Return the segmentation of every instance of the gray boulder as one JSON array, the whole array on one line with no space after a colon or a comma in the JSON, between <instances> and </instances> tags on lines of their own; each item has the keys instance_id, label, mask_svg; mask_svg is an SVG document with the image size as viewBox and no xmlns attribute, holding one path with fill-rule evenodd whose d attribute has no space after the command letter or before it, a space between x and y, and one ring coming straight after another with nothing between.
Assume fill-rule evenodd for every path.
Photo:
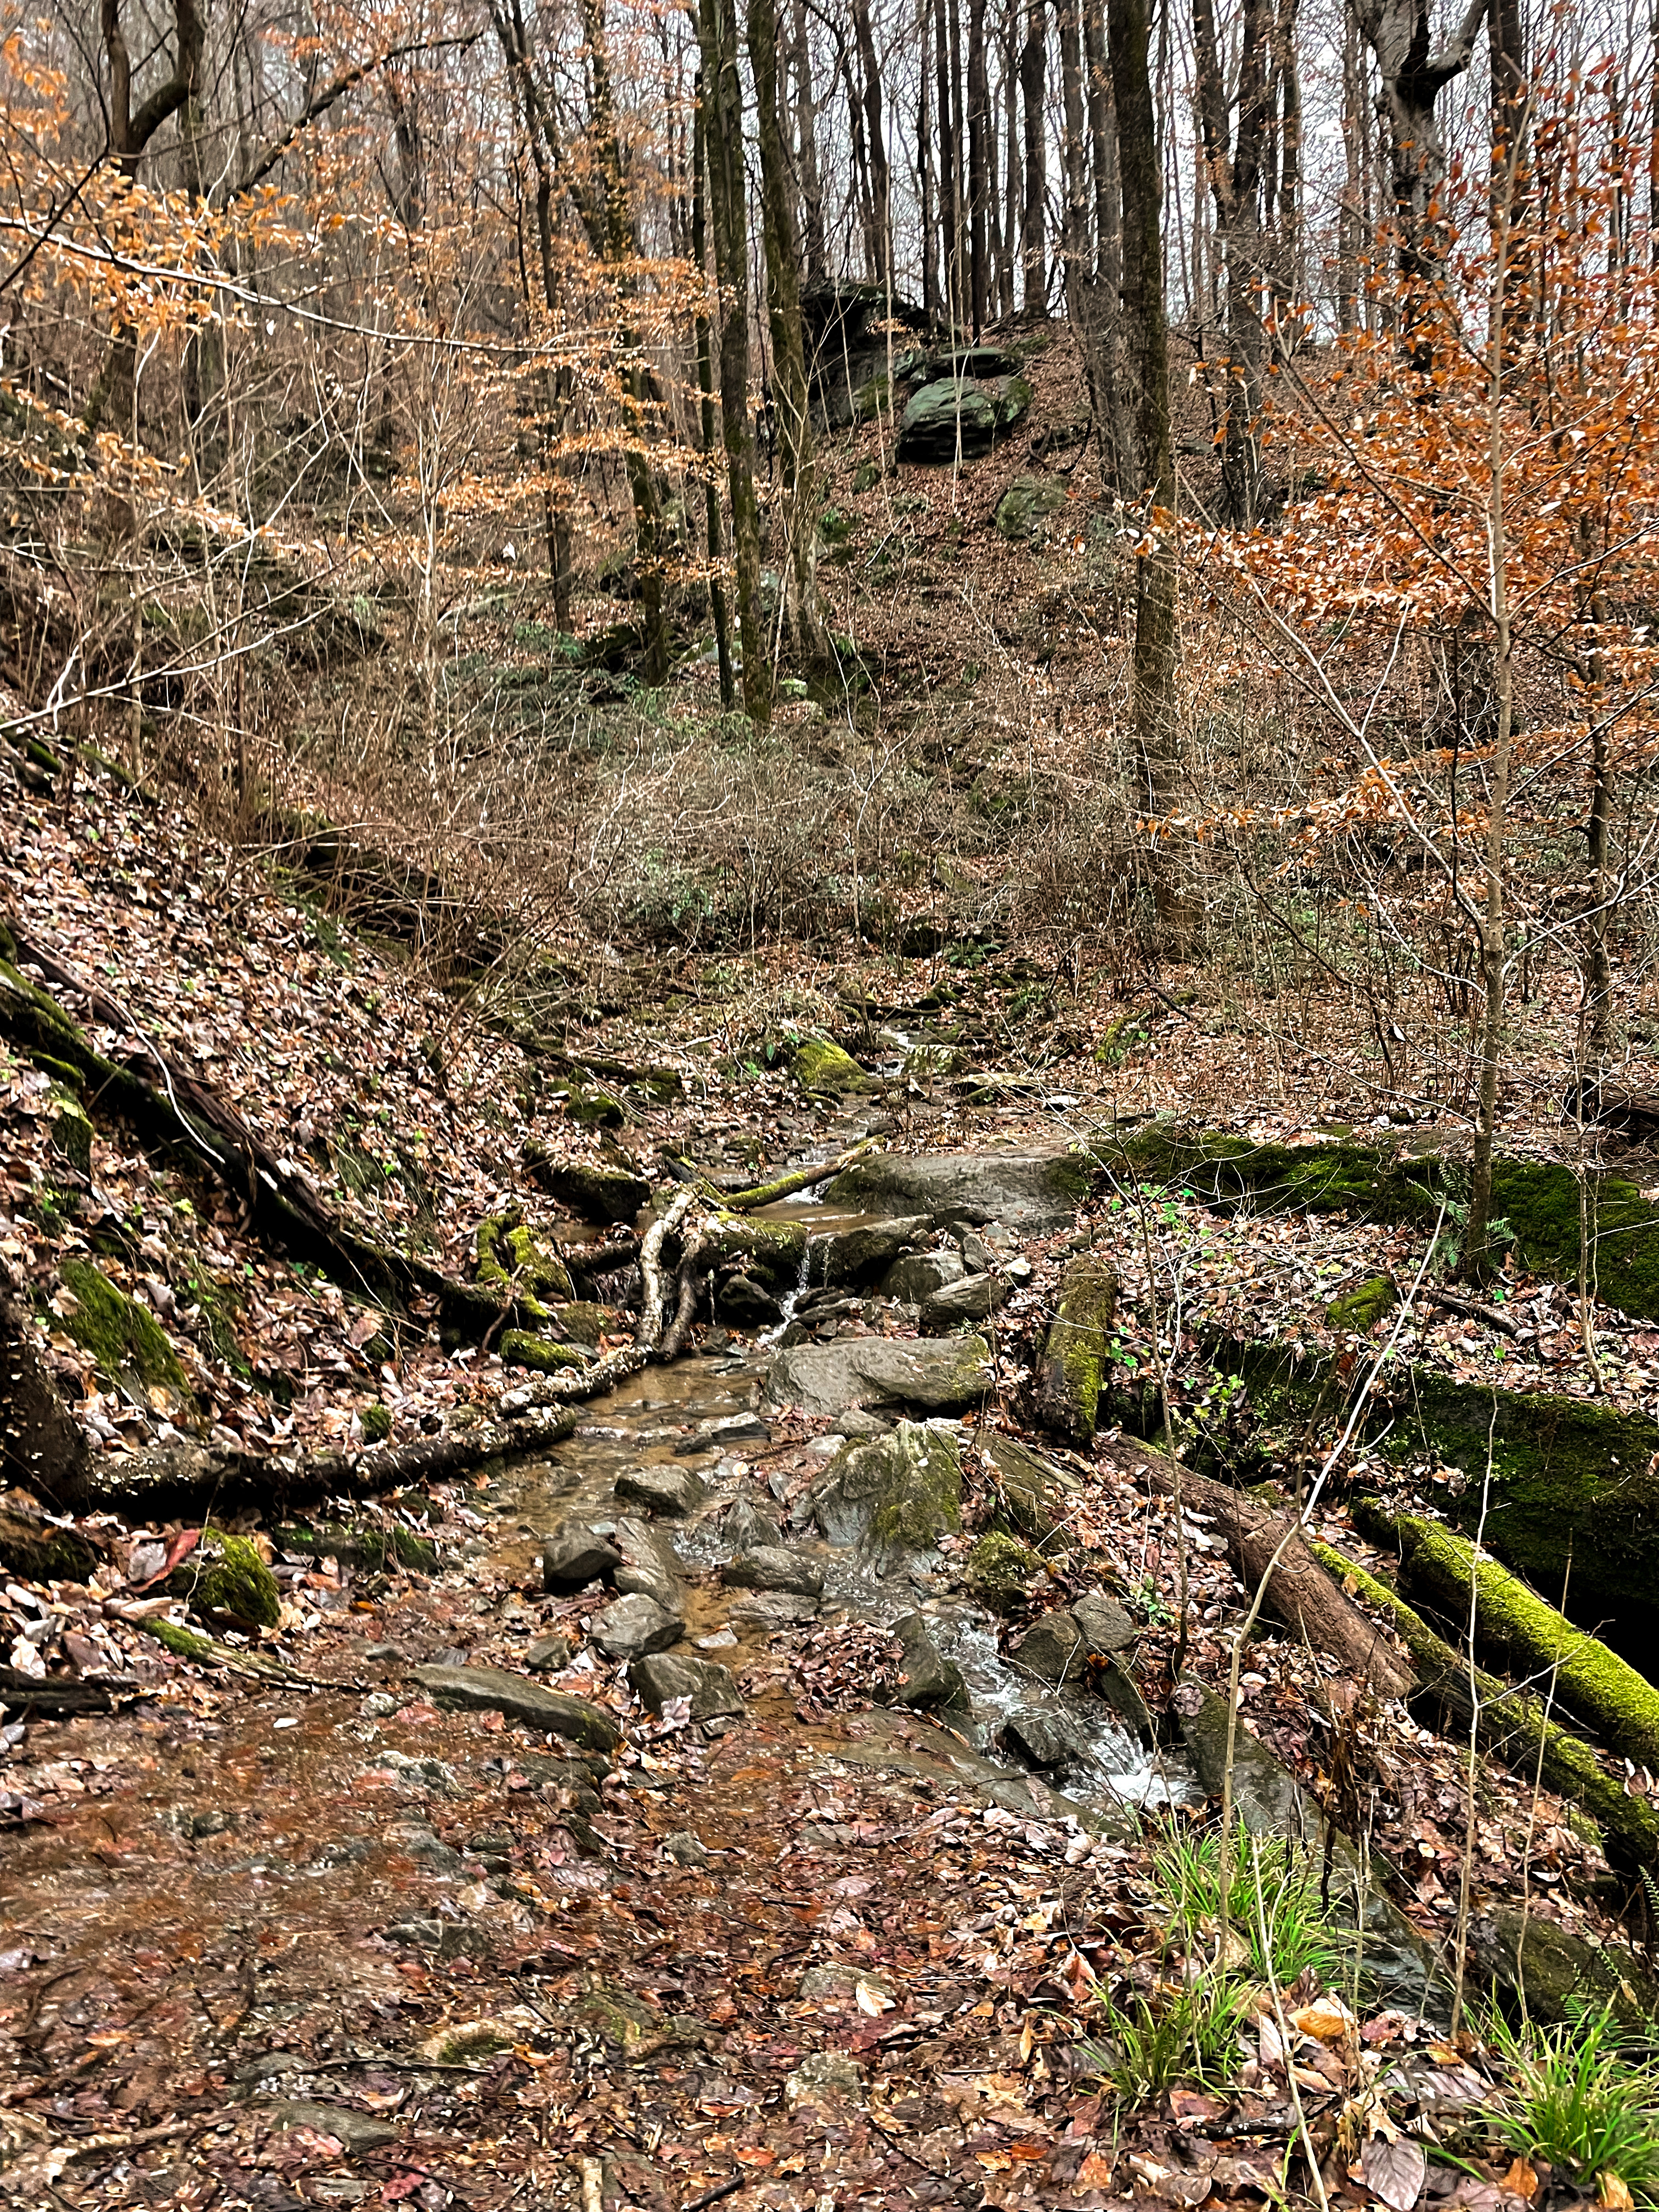
<instances>
[{"instance_id":1,"label":"gray boulder","mask_svg":"<svg viewBox=\"0 0 1659 2212\"><path fill-rule=\"evenodd\" d=\"M637 1593L620 1596L593 1620L591 1631L592 1640L609 1657L629 1659L666 1650L679 1640L684 1630L684 1618L665 1608L651 1595Z\"/></svg>"},{"instance_id":2,"label":"gray boulder","mask_svg":"<svg viewBox=\"0 0 1659 2212\"><path fill-rule=\"evenodd\" d=\"M849 1407L906 1406L933 1413L956 1413L978 1404L992 1386L989 1347L981 1337L973 1336L903 1341L881 1337L840 1338L830 1343L800 1345L781 1353L772 1365L766 1388L767 1401L773 1406L798 1405L809 1415L836 1416Z\"/></svg>"},{"instance_id":3,"label":"gray boulder","mask_svg":"<svg viewBox=\"0 0 1659 2212\"><path fill-rule=\"evenodd\" d=\"M896 1218L811 1240L810 1248L811 1279L828 1287L870 1285L880 1279L898 1258L933 1229L930 1217L922 1214Z\"/></svg>"},{"instance_id":4,"label":"gray boulder","mask_svg":"<svg viewBox=\"0 0 1659 2212\"><path fill-rule=\"evenodd\" d=\"M959 1254L953 1251L918 1253L898 1261L880 1281L881 1295L904 1304L921 1304L949 1285L960 1281L968 1271Z\"/></svg>"},{"instance_id":5,"label":"gray boulder","mask_svg":"<svg viewBox=\"0 0 1659 2212\"><path fill-rule=\"evenodd\" d=\"M722 1581L729 1587L784 1593L817 1598L822 1594L825 1576L818 1565L782 1547L763 1546L732 1559L722 1570Z\"/></svg>"},{"instance_id":6,"label":"gray boulder","mask_svg":"<svg viewBox=\"0 0 1659 2212\"><path fill-rule=\"evenodd\" d=\"M683 1696L690 1699L691 1717L700 1722L745 1712L743 1698L729 1670L716 1663L676 1654L659 1653L635 1659L629 1666L629 1681L648 1710L658 1712L671 1700Z\"/></svg>"},{"instance_id":7,"label":"gray boulder","mask_svg":"<svg viewBox=\"0 0 1659 2212\"><path fill-rule=\"evenodd\" d=\"M563 1522L545 1539L543 1557L544 1587L550 1592L565 1592L584 1587L589 1582L605 1579L623 1564L621 1553L607 1539L584 1522L573 1520Z\"/></svg>"},{"instance_id":8,"label":"gray boulder","mask_svg":"<svg viewBox=\"0 0 1659 2212\"><path fill-rule=\"evenodd\" d=\"M1009 1647L1008 1660L1020 1673L1051 1686L1058 1686L1082 1673L1088 1653L1083 1632L1070 1612L1056 1611L1046 1614Z\"/></svg>"},{"instance_id":9,"label":"gray boulder","mask_svg":"<svg viewBox=\"0 0 1659 2212\"><path fill-rule=\"evenodd\" d=\"M1041 1771L1063 1770L1090 1762L1095 1747L1085 1727L1067 1712L1034 1710L1014 1714L1005 1723L1000 1733L1003 1746L1027 1764Z\"/></svg>"},{"instance_id":10,"label":"gray boulder","mask_svg":"<svg viewBox=\"0 0 1659 2212\"><path fill-rule=\"evenodd\" d=\"M960 1705L966 1702L965 1687L960 1668L941 1653L922 1614L912 1612L894 1623L892 1632L902 1649L902 1670L897 1694L898 1702L909 1706Z\"/></svg>"},{"instance_id":11,"label":"gray boulder","mask_svg":"<svg viewBox=\"0 0 1659 2212\"><path fill-rule=\"evenodd\" d=\"M988 452L998 434L1018 422L1029 407L1032 395L1031 385L1018 374L1003 374L980 383L964 376L942 378L924 386L911 397L901 422L896 453L901 461L950 465L959 453L969 459Z\"/></svg>"},{"instance_id":12,"label":"gray boulder","mask_svg":"<svg viewBox=\"0 0 1659 2212\"><path fill-rule=\"evenodd\" d=\"M707 1496L707 1486L698 1475L685 1467L647 1464L619 1476L615 1487L616 1498L668 1518L685 1518L694 1512Z\"/></svg>"},{"instance_id":13,"label":"gray boulder","mask_svg":"<svg viewBox=\"0 0 1659 2212\"><path fill-rule=\"evenodd\" d=\"M1124 1607L1103 1590L1094 1590L1076 1601L1070 1609L1072 1617L1083 1635L1088 1653L1097 1656L1110 1656L1136 1642L1139 1631Z\"/></svg>"},{"instance_id":14,"label":"gray boulder","mask_svg":"<svg viewBox=\"0 0 1659 2212\"><path fill-rule=\"evenodd\" d=\"M857 1162L840 1173L827 1188L826 1202L837 1207L878 1214L930 1213L939 1225L1000 1224L1034 1235L1071 1225L1077 1207L1091 1186L1092 1173L1084 1158L1070 1153L1000 1156L886 1153Z\"/></svg>"},{"instance_id":15,"label":"gray boulder","mask_svg":"<svg viewBox=\"0 0 1659 2212\"><path fill-rule=\"evenodd\" d=\"M995 527L1004 538L1013 544L1042 538L1046 533L1043 526L1048 519L1065 508L1068 502L1066 486L1056 479L1021 476L1015 478L998 502L994 516Z\"/></svg>"},{"instance_id":16,"label":"gray boulder","mask_svg":"<svg viewBox=\"0 0 1659 2212\"><path fill-rule=\"evenodd\" d=\"M752 1498L740 1497L724 1516L720 1532L735 1553L747 1553L759 1547L771 1547L779 1546L782 1540L781 1526L776 1516L756 1504Z\"/></svg>"},{"instance_id":17,"label":"gray boulder","mask_svg":"<svg viewBox=\"0 0 1659 2212\"><path fill-rule=\"evenodd\" d=\"M613 1537L624 1561L613 1573L611 1582L619 1595L641 1594L653 1598L668 1612L681 1611L679 1562L671 1543L644 1520L626 1516L614 1523Z\"/></svg>"},{"instance_id":18,"label":"gray boulder","mask_svg":"<svg viewBox=\"0 0 1659 2212\"><path fill-rule=\"evenodd\" d=\"M1001 1279L988 1273L966 1276L934 1291L922 1304L919 1325L924 1334L943 1336L967 1323L986 1319L1006 1300L1010 1286Z\"/></svg>"},{"instance_id":19,"label":"gray boulder","mask_svg":"<svg viewBox=\"0 0 1659 2212\"><path fill-rule=\"evenodd\" d=\"M410 1674L437 1705L455 1710L495 1711L531 1728L557 1735L586 1748L610 1752L620 1741L620 1731L610 1716L586 1700L551 1690L499 1668L434 1665L415 1667Z\"/></svg>"},{"instance_id":20,"label":"gray boulder","mask_svg":"<svg viewBox=\"0 0 1659 2212\"><path fill-rule=\"evenodd\" d=\"M728 1618L732 1626L756 1628L769 1633L814 1620L820 1611L817 1599L799 1593L757 1590L749 1593L731 1607Z\"/></svg>"},{"instance_id":21,"label":"gray boulder","mask_svg":"<svg viewBox=\"0 0 1659 2212\"><path fill-rule=\"evenodd\" d=\"M808 1495L806 1504L822 1534L833 1544L854 1546L879 1568L935 1549L941 1536L960 1531L963 1478L959 1439L939 1429L903 1421L888 1436L848 1445L831 1462Z\"/></svg>"}]
</instances>

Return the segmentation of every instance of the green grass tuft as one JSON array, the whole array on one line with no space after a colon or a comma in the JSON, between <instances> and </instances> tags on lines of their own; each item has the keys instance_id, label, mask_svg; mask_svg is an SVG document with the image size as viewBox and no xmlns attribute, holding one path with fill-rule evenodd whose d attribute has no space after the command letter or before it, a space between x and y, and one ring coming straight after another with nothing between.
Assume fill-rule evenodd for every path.
<instances>
[{"instance_id":1,"label":"green grass tuft","mask_svg":"<svg viewBox=\"0 0 1659 2212\"><path fill-rule=\"evenodd\" d=\"M1571 2021L1546 2028L1528 2021L1516 2029L1495 2016L1488 2037L1511 2075L1508 2093L1486 2115L1501 2140L1528 2161L1547 2161L1555 2174L1569 2176L1586 2192L1601 2188L1603 2202L1613 2201L1604 2182L1616 2176L1638 2206L1659 2205L1659 2064L1627 2044L1610 2010L1582 2011Z\"/></svg>"}]
</instances>

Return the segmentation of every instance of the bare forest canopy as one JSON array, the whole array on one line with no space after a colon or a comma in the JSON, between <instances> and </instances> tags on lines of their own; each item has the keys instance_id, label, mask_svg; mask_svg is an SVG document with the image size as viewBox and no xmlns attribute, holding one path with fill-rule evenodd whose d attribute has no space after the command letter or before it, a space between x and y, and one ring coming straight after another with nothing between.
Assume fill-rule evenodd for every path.
<instances>
[{"instance_id":1,"label":"bare forest canopy","mask_svg":"<svg viewBox=\"0 0 1659 2212\"><path fill-rule=\"evenodd\" d=\"M8 19L0 269L0 633L17 743L82 742L191 788L222 828L292 857L370 848L477 926L473 955L565 941L768 944L838 931L889 947L962 920L1117 973L1202 957L1243 992L1324 1000L1367 1036L1376 1101L1449 1106L1476 1129L1476 1198L1502 1114L1597 1110L1631 1090L1651 962L1656 373L1653 38L1626 15L1476 0L1455 17L1419 0L1194 0L1190 12L1139 0L701 0L695 9L465 0L368 11L109 0ZM1522 1097L1504 1071L1517 1024L1531 1030Z\"/></svg>"}]
</instances>

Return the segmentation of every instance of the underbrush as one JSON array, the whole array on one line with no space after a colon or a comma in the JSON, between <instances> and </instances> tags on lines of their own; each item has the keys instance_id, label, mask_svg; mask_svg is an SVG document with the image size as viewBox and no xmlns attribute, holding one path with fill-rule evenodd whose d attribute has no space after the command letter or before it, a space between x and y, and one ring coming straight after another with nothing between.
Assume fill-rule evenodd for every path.
<instances>
[{"instance_id":1,"label":"underbrush","mask_svg":"<svg viewBox=\"0 0 1659 2212\"><path fill-rule=\"evenodd\" d=\"M1659 2204L1659 2067L1652 2050L1627 2038L1608 2010L1583 2010L1567 2021L1547 2027L1528 2021L1514 2027L1498 2014L1490 2024L1487 2039L1509 2075L1507 2091L1486 2114L1494 2134L1528 2164L1547 2164L1553 2175L1597 2194L1603 2207Z\"/></svg>"}]
</instances>

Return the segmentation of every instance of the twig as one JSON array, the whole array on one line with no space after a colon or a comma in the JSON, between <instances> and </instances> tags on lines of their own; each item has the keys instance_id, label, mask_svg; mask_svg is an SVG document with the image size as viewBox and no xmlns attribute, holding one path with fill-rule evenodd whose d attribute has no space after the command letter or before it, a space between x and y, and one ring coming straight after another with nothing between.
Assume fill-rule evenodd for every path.
<instances>
[{"instance_id":1,"label":"twig","mask_svg":"<svg viewBox=\"0 0 1659 2212\"><path fill-rule=\"evenodd\" d=\"M681 2212L705 2212L705 2208L718 2203L750 2184L752 2177L745 2173L739 2173L706 2191L690 2200L681 2208Z\"/></svg>"},{"instance_id":2,"label":"twig","mask_svg":"<svg viewBox=\"0 0 1659 2212\"><path fill-rule=\"evenodd\" d=\"M1481 1302L1441 1291L1431 1291L1424 1294L1430 1304L1483 1323L1516 1341L1522 1341L1529 1333L1507 1316Z\"/></svg>"}]
</instances>

